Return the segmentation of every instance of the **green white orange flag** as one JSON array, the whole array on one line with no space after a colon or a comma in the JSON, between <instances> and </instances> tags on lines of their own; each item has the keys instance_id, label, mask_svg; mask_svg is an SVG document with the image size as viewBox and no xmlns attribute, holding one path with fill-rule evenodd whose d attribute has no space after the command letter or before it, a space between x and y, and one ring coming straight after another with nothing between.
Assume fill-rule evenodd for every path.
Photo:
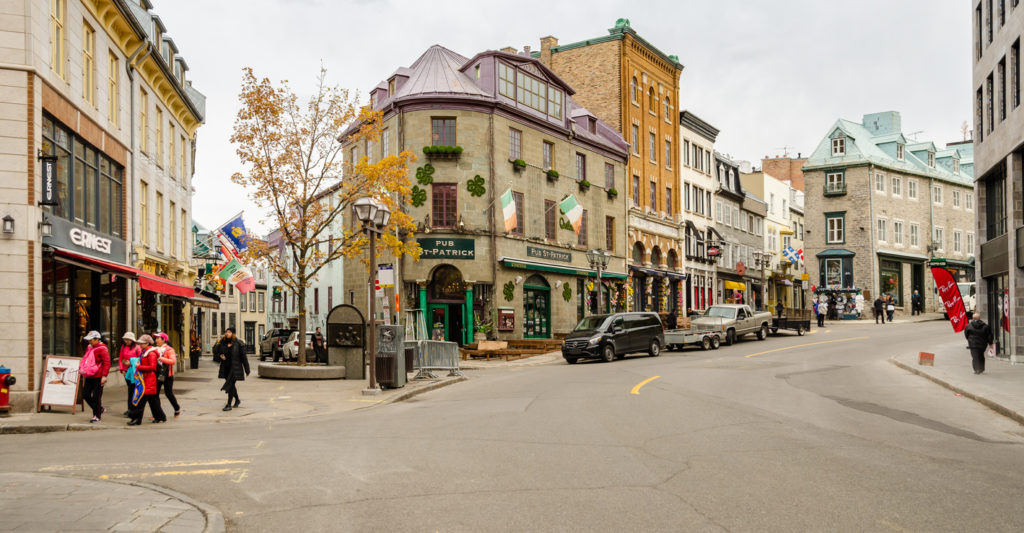
<instances>
[{"instance_id":1,"label":"green white orange flag","mask_svg":"<svg viewBox=\"0 0 1024 533\"><path fill-rule=\"evenodd\" d=\"M580 233L581 229L583 209L574 196L570 194L569 196L560 202L559 207L563 214L565 214L577 235Z\"/></svg>"},{"instance_id":2,"label":"green white orange flag","mask_svg":"<svg viewBox=\"0 0 1024 533\"><path fill-rule=\"evenodd\" d=\"M518 225L516 210L517 212L514 196L512 190L508 189L501 197L501 202L504 220L505 232L512 232Z\"/></svg>"}]
</instances>

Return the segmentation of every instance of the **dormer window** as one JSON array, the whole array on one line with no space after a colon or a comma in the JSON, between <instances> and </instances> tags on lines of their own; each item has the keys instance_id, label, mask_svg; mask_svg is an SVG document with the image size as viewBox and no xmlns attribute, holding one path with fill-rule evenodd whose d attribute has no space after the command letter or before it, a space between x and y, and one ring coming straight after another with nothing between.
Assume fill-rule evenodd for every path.
<instances>
[{"instance_id":1,"label":"dormer window","mask_svg":"<svg viewBox=\"0 0 1024 533\"><path fill-rule=\"evenodd\" d=\"M393 77L388 83L388 91L389 97L393 97L395 93L396 87L396 81Z\"/></svg>"},{"instance_id":2,"label":"dormer window","mask_svg":"<svg viewBox=\"0 0 1024 533\"><path fill-rule=\"evenodd\" d=\"M935 168L935 156L934 152L929 152L928 155L928 163L929 167L934 168Z\"/></svg>"},{"instance_id":3,"label":"dormer window","mask_svg":"<svg viewBox=\"0 0 1024 533\"><path fill-rule=\"evenodd\" d=\"M901 161L905 160L905 145L903 144L899 144L899 142L896 146L896 151L897 159Z\"/></svg>"},{"instance_id":4,"label":"dormer window","mask_svg":"<svg viewBox=\"0 0 1024 533\"><path fill-rule=\"evenodd\" d=\"M832 156L840 156L845 155L845 137L840 137L832 139Z\"/></svg>"},{"instance_id":5,"label":"dormer window","mask_svg":"<svg viewBox=\"0 0 1024 533\"><path fill-rule=\"evenodd\" d=\"M957 174L960 172L960 163L958 159L954 159L953 162L953 172Z\"/></svg>"}]
</instances>

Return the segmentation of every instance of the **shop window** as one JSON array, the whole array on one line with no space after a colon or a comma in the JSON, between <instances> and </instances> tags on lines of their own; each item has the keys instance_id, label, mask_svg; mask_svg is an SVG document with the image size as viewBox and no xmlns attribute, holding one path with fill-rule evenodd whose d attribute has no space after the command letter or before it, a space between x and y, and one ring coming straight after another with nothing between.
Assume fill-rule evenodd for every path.
<instances>
[{"instance_id":1,"label":"shop window","mask_svg":"<svg viewBox=\"0 0 1024 533\"><path fill-rule=\"evenodd\" d=\"M546 280L539 275L534 274L528 277L525 281L523 289L524 307L524 338L547 338L551 337L550 318L550 287Z\"/></svg>"},{"instance_id":2,"label":"shop window","mask_svg":"<svg viewBox=\"0 0 1024 533\"><path fill-rule=\"evenodd\" d=\"M903 295L902 263L894 261L880 260L879 268L880 276L880 286L883 294L892 296L897 306L901 306Z\"/></svg>"}]
</instances>

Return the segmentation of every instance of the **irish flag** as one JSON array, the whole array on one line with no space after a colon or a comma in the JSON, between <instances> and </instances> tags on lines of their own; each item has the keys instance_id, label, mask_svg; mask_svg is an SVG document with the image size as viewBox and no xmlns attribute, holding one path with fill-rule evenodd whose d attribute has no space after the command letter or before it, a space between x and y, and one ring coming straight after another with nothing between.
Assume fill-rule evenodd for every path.
<instances>
[{"instance_id":1,"label":"irish flag","mask_svg":"<svg viewBox=\"0 0 1024 533\"><path fill-rule=\"evenodd\" d=\"M508 189L501 197L501 202L504 220L505 232L511 232L516 228L518 223L516 212L516 206L514 196L512 190Z\"/></svg>"},{"instance_id":2,"label":"irish flag","mask_svg":"<svg viewBox=\"0 0 1024 533\"><path fill-rule=\"evenodd\" d=\"M574 196L575 195L570 195L559 203L559 207L563 214L565 214L577 235L580 233L581 229L582 217L583 209Z\"/></svg>"}]
</instances>

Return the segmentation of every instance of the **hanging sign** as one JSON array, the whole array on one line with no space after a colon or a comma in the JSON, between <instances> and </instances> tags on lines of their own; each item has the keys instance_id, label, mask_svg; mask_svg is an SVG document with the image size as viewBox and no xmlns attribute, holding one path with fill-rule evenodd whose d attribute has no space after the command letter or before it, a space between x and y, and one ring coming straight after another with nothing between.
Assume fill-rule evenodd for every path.
<instances>
[{"instance_id":1,"label":"hanging sign","mask_svg":"<svg viewBox=\"0 0 1024 533\"><path fill-rule=\"evenodd\" d=\"M950 272L946 268L934 266L931 269L939 294L941 297L951 324L956 333L963 331L968 322L968 318L961 294L955 280Z\"/></svg>"},{"instance_id":2,"label":"hanging sign","mask_svg":"<svg viewBox=\"0 0 1024 533\"><path fill-rule=\"evenodd\" d=\"M378 279L381 288L389 288L394 287L394 267L390 264L386 264L378 266Z\"/></svg>"},{"instance_id":3,"label":"hanging sign","mask_svg":"<svg viewBox=\"0 0 1024 533\"><path fill-rule=\"evenodd\" d=\"M55 156L40 156L42 180L42 193L41 200L37 203L41 206L55 206L59 205L57 197L57 187L58 187L56 174L57 170L57 162L58 158Z\"/></svg>"}]
</instances>

